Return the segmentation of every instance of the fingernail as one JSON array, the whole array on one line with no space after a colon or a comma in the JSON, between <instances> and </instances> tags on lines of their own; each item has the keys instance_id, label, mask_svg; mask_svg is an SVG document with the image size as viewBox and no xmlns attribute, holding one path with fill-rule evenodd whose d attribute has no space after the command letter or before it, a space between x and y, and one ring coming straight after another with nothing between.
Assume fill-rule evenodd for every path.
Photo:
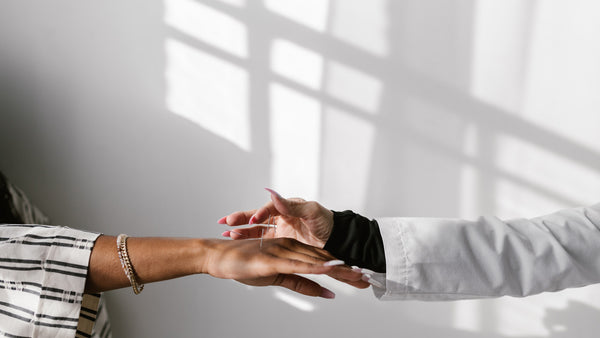
<instances>
[{"instance_id":1,"label":"fingernail","mask_svg":"<svg viewBox=\"0 0 600 338\"><path fill-rule=\"evenodd\" d=\"M327 289L323 288L321 293L320 297L328 299L334 299L335 297L335 293Z\"/></svg>"},{"instance_id":2,"label":"fingernail","mask_svg":"<svg viewBox=\"0 0 600 338\"><path fill-rule=\"evenodd\" d=\"M230 237L230 232L228 231L224 231L221 235L221 236L226 237Z\"/></svg>"},{"instance_id":3,"label":"fingernail","mask_svg":"<svg viewBox=\"0 0 600 338\"><path fill-rule=\"evenodd\" d=\"M229 232L234 233L240 236L245 237L249 237L246 235L242 234L242 233L231 230L229 230Z\"/></svg>"},{"instance_id":4,"label":"fingernail","mask_svg":"<svg viewBox=\"0 0 600 338\"><path fill-rule=\"evenodd\" d=\"M367 281L368 282L372 285L379 288L385 288L385 286L383 284L376 280L372 278Z\"/></svg>"},{"instance_id":5,"label":"fingernail","mask_svg":"<svg viewBox=\"0 0 600 338\"><path fill-rule=\"evenodd\" d=\"M367 269L363 268L362 270L361 268L361 273L365 274L369 274L370 275L374 274L374 271Z\"/></svg>"},{"instance_id":6,"label":"fingernail","mask_svg":"<svg viewBox=\"0 0 600 338\"><path fill-rule=\"evenodd\" d=\"M226 220L227 216L225 216L218 220L218 224L226 224Z\"/></svg>"},{"instance_id":7,"label":"fingernail","mask_svg":"<svg viewBox=\"0 0 600 338\"><path fill-rule=\"evenodd\" d=\"M362 269L356 266L352 266L352 271L355 272L362 273Z\"/></svg>"},{"instance_id":8,"label":"fingernail","mask_svg":"<svg viewBox=\"0 0 600 338\"><path fill-rule=\"evenodd\" d=\"M273 190L269 188L265 188L265 190L266 190L277 197L277 198L281 199L283 197L280 194Z\"/></svg>"},{"instance_id":9,"label":"fingernail","mask_svg":"<svg viewBox=\"0 0 600 338\"><path fill-rule=\"evenodd\" d=\"M375 279L373 279L371 275L367 274L365 274L360 278L364 281L367 282L376 287L381 288L385 288L385 286L380 282Z\"/></svg>"},{"instance_id":10,"label":"fingernail","mask_svg":"<svg viewBox=\"0 0 600 338\"><path fill-rule=\"evenodd\" d=\"M255 215L253 215L250 219L248 223L249 224L254 224L255 220Z\"/></svg>"},{"instance_id":11,"label":"fingernail","mask_svg":"<svg viewBox=\"0 0 600 338\"><path fill-rule=\"evenodd\" d=\"M332 266L343 265L344 263L344 261L340 260L332 260L323 264L323 266Z\"/></svg>"}]
</instances>

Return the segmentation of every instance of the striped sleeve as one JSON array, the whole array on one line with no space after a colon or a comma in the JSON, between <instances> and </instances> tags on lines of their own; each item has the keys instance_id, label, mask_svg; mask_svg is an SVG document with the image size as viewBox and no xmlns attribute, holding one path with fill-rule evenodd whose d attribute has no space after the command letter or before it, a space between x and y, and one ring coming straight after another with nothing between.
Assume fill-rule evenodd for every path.
<instances>
[{"instance_id":1,"label":"striped sleeve","mask_svg":"<svg viewBox=\"0 0 600 338\"><path fill-rule=\"evenodd\" d=\"M9 224L0 226L0 335L11 337L75 337L80 319L85 284L91 251L98 234L62 227L38 225Z\"/></svg>"}]
</instances>

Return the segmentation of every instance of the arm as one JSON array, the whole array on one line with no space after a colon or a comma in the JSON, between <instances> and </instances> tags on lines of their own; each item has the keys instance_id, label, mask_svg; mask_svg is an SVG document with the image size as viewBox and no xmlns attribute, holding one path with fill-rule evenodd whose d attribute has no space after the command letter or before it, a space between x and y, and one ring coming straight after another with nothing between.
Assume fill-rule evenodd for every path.
<instances>
[{"instance_id":1,"label":"arm","mask_svg":"<svg viewBox=\"0 0 600 338\"><path fill-rule=\"evenodd\" d=\"M237 241L202 239L148 238L129 238L127 242L129 256L137 278L140 283L148 283L180 277L193 274L209 274L218 278L235 279L243 283L256 286L278 285L306 295L333 298L333 293L310 280L294 274L329 274L334 277L349 282L360 281L360 274L352 271L347 267L324 266L324 263L336 259L324 250L312 247L290 239L275 239L265 240L261 249L258 241ZM130 286L118 257L115 236L100 236L96 242L91 254L89 271L86 286L86 291L99 292Z\"/></svg>"},{"instance_id":2,"label":"arm","mask_svg":"<svg viewBox=\"0 0 600 338\"><path fill-rule=\"evenodd\" d=\"M590 207L565 210L537 218L503 221L493 217L482 217L476 221L451 219L411 218L391 218L379 220L387 262L387 272L385 276L378 276L387 286L376 290L377 296L383 299L404 299L443 300L490 297L497 297L506 295L520 297L548 291L556 291L571 287L577 287L600 282L600 204Z\"/></svg>"},{"instance_id":3,"label":"arm","mask_svg":"<svg viewBox=\"0 0 600 338\"><path fill-rule=\"evenodd\" d=\"M493 217L482 217L476 221L453 219L415 218L385 218L371 221L362 220L363 231L376 235L374 240L365 244L371 248L363 250L362 266L380 272L365 271L366 280L381 287L374 287L377 296L382 299L444 300L508 296L525 296L547 291L556 291L570 287L577 287L600 282L600 204L591 207L571 209L532 219L522 219L503 221ZM337 252L349 248L352 241L364 241L366 235L354 236L347 220L334 217L316 202L307 202L300 199L285 199L272 192L271 201L260 209L233 213L219 221L231 225L240 225L249 220L261 223L269 214L276 215L276 225L296 231L295 237L302 240L311 238L307 233L318 227L320 233L328 233L331 237L319 239L326 242L324 247L346 261L345 253ZM256 227L223 233L227 237L238 238L255 237L261 228ZM385 269L377 269L378 256L382 254L377 238L382 239L385 258ZM350 219L356 219L362 216L354 214Z\"/></svg>"}]
</instances>

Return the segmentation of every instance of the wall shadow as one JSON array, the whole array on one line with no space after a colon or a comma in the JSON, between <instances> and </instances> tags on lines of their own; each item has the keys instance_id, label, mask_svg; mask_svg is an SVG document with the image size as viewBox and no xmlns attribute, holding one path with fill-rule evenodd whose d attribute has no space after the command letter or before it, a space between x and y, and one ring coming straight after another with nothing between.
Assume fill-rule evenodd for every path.
<instances>
[{"instance_id":1,"label":"wall shadow","mask_svg":"<svg viewBox=\"0 0 600 338\"><path fill-rule=\"evenodd\" d=\"M320 102L325 116L329 107L337 108L376 129L367 176L368 181L363 211L368 216L456 216L460 211L461 175L464 164L471 164L479 172L477 209L482 213L495 212L495 179L506 178L569 205L573 202L546 188L496 168L494 135L500 132L512 135L600 172L599 150L587 148L470 95L475 1L424 3L418 0L386 2L388 56L377 55L333 36L330 31L318 32L267 10L261 1L246 1L246 6L236 7L221 2L197 1L243 22L248 28L249 58L238 64L248 71L252 151L247 152L203 128L174 114L166 108L165 40L173 37L196 49L227 60L227 55L196 39L175 32L164 23L164 7L161 2L78 4L11 3L3 6L6 19L0 22L0 168L59 224L113 234L217 237L222 229L215 221L229 211L256 207L268 199L262 188L272 184L269 86L279 82ZM119 290L108 295L115 336L134 337L201 336L236 337L247 335L303 337L310 335L388 335L463 337L498 337L497 303L481 300L481 333L453 328L457 303L377 302L368 290L349 295L339 293L336 302L308 299L316 307L314 312L302 312L274 298L271 289L249 289L238 284L200 275L148 286L142 297L131 298L130 290ZM312 89L272 72L269 52L274 38L286 39L319 53L325 60L342 63L381 81L383 92L377 111L372 113L320 90ZM599 310L573 300L565 310L548 310L543 323L553 337L589 336L597 329L592 318ZM480 136L478 158L464 155L465 133L475 125ZM330 195L352 193L352 180L347 181L348 188ZM341 159L321 157L323 167ZM329 21L337 15L333 1ZM370 25L370 16L355 24Z\"/></svg>"}]
</instances>

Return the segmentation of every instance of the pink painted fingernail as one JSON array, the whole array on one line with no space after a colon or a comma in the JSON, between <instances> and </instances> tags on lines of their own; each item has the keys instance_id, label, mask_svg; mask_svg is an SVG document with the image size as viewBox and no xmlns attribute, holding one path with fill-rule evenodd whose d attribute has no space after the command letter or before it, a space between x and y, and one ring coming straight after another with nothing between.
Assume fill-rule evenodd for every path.
<instances>
[{"instance_id":1,"label":"pink painted fingernail","mask_svg":"<svg viewBox=\"0 0 600 338\"><path fill-rule=\"evenodd\" d=\"M327 262L326 262L322 265L325 266L332 266L343 265L344 263L344 261L340 260L332 260Z\"/></svg>"},{"instance_id":2,"label":"pink painted fingernail","mask_svg":"<svg viewBox=\"0 0 600 338\"><path fill-rule=\"evenodd\" d=\"M223 217L218 220L218 224L226 224L226 220L227 216L225 216Z\"/></svg>"},{"instance_id":3,"label":"pink painted fingernail","mask_svg":"<svg viewBox=\"0 0 600 338\"><path fill-rule=\"evenodd\" d=\"M255 220L255 215L253 215L250 219L248 223L249 224L254 224Z\"/></svg>"},{"instance_id":4,"label":"pink painted fingernail","mask_svg":"<svg viewBox=\"0 0 600 338\"><path fill-rule=\"evenodd\" d=\"M230 237L230 232L228 231L224 231L221 235L221 236L226 237Z\"/></svg>"},{"instance_id":5,"label":"pink painted fingernail","mask_svg":"<svg viewBox=\"0 0 600 338\"><path fill-rule=\"evenodd\" d=\"M276 196L277 198L282 199L282 196L280 194L273 190L269 188L265 188L265 190L266 190L271 193L271 194Z\"/></svg>"},{"instance_id":6,"label":"pink painted fingernail","mask_svg":"<svg viewBox=\"0 0 600 338\"><path fill-rule=\"evenodd\" d=\"M335 297L335 293L327 289L323 288L321 293L320 297L328 299L334 299Z\"/></svg>"},{"instance_id":7,"label":"pink painted fingernail","mask_svg":"<svg viewBox=\"0 0 600 338\"><path fill-rule=\"evenodd\" d=\"M231 233L233 233L243 237L247 237L246 238L249 236L242 234L242 233L231 230L228 231Z\"/></svg>"}]
</instances>

